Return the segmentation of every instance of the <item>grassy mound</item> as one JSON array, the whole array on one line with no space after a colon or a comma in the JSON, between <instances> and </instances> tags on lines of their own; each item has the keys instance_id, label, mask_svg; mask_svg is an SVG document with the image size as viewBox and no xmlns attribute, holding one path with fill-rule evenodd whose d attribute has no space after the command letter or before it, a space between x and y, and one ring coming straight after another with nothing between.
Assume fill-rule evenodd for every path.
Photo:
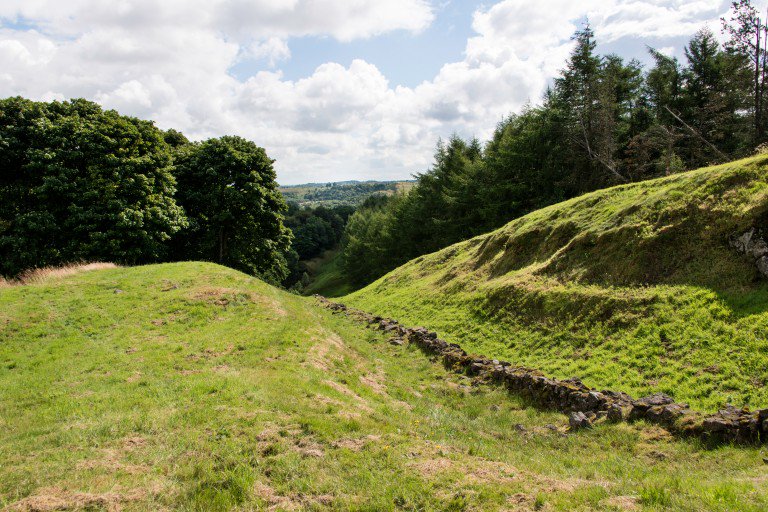
<instances>
[{"instance_id":1,"label":"grassy mound","mask_svg":"<svg viewBox=\"0 0 768 512\"><path fill-rule=\"evenodd\" d=\"M349 296L347 302L361 309L392 317L411 325L426 325L471 350L541 369L555 377L579 376L589 385L615 389L639 395L661 390L698 408L712 410L726 403L768 406L768 286L752 262L729 247L729 238L753 227L768 227L768 157L758 157L650 181L599 191L534 212L493 232L410 262L366 288Z\"/></svg>"},{"instance_id":2,"label":"grassy mound","mask_svg":"<svg viewBox=\"0 0 768 512\"><path fill-rule=\"evenodd\" d=\"M283 293L245 275L210 264L188 263L51 275L31 285L0 289L0 507L4 510L528 510L659 510L766 510L768 491L759 449L723 447L707 451L695 443L672 441L663 430L641 424L596 427L594 431L565 434L565 416L534 410L500 390L473 391L467 378L447 373L412 347L391 346L382 335L318 308L313 300Z\"/></svg>"}]
</instances>

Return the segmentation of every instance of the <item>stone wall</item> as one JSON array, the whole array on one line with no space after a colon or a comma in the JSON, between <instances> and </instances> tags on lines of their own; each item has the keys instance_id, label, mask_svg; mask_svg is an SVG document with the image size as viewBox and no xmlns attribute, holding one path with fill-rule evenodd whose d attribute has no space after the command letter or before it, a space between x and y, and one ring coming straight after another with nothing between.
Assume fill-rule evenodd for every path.
<instances>
[{"instance_id":1,"label":"stone wall","mask_svg":"<svg viewBox=\"0 0 768 512\"><path fill-rule=\"evenodd\" d=\"M343 314L392 335L392 344L412 343L427 353L439 356L447 368L473 376L482 381L501 385L525 397L537 406L557 410L569 415L571 428L587 428L599 421L616 422L642 420L663 426L673 433L683 436L697 437L709 442L760 443L768 439L768 409L753 411L730 406L712 415L691 410L688 404L676 403L670 396L660 393L636 399L624 393L607 390L600 391L589 388L576 378L561 380L546 377L538 370L517 366L512 363L468 354L460 346L441 339L435 333L423 328L408 328L391 319L375 316L317 296L320 304L338 314Z\"/></svg>"}]
</instances>

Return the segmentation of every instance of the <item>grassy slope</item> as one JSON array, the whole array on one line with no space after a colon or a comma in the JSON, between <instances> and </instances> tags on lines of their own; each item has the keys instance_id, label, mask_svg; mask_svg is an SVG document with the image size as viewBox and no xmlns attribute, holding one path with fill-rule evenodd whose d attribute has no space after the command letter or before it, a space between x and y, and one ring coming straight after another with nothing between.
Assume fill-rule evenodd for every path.
<instances>
[{"instance_id":1,"label":"grassy slope","mask_svg":"<svg viewBox=\"0 0 768 512\"><path fill-rule=\"evenodd\" d=\"M316 307L312 300L283 293L245 275L210 264L191 263L96 271L0 290L0 507L48 510L58 507L121 510L288 510L295 509L380 510L624 510L639 506L651 510L766 510L768 490L759 449L723 447L708 451L693 443L673 441L657 428L638 425L599 426L593 431L563 435L564 416L533 410L499 390L472 391L465 378L447 373L414 349L391 346L379 335Z\"/></svg>"},{"instance_id":2,"label":"grassy slope","mask_svg":"<svg viewBox=\"0 0 768 512\"><path fill-rule=\"evenodd\" d=\"M337 297L345 295L353 291L354 288L346 276L342 268L342 258L341 249L327 251L320 257L307 262L312 280L303 292L306 295L320 294L326 297Z\"/></svg>"},{"instance_id":3,"label":"grassy slope","mask_svg":"<svg viewBox=\"0 0 768 512\"><path fill-rule=\"evenodd\" d=\"M759 157L721 166L596 192L537 211L514 221L499 230L415 260L347 298L347 302L359 308L398 319L409 325L425 325L472 350L538 368L556 377L581 376L588 385L626 391L636 395L662 390L701 409L713 409L726 402L768 407L768 285L759 277L754 265L728 247L727 237L755 225L768 226L768 158Z\"/></svg>"}]
</instances>

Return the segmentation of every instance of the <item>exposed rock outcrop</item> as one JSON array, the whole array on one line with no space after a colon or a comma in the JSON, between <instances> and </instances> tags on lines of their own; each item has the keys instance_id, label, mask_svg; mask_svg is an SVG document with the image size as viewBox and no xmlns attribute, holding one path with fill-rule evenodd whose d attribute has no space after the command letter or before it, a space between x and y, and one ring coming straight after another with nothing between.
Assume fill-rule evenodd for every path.
<instances>
[{"instance_id":1,"label":"exposed rock outcrop","mask_svg":"<svg viewBox=\"0 0 768 512\"><path fill-rule=\"evenodd\" d=\"M735 236L730 240L730 245L739 252L748 256L753 260L757 268L763 277L768 277L768 243L765 239L762 230L753 227L741 235Z\"/></svg>"},{"instance_id":2,"label":"exposed rock outcrop","mask_svg":"<svg viewBox=\"0 0 768 512\"><path fill-rule=\"evenodd\" d=\"M538 406L557 410L567 414L572 429L584 428L604 419L613 422L642 420L663 426L678 435L698 437L708 441L723 442L765 442L768 437L768 409L756 411L730 406L712 415L691 410L688 404L677 403L669 396L659 393L636 399L624 393L607 390L600 391L587 387L577 378L561 380L546 377L540 371L481 356L470 355L458 345L440 339L436 333L423 328L408 328L391 319L375 316L317 296L322 305L335 312L345 314L406 342L415 344L427 353L438 355L447 367L476 377L481 381L503 385L509 389L526 397Z\"/></svg>"}]
</instances>

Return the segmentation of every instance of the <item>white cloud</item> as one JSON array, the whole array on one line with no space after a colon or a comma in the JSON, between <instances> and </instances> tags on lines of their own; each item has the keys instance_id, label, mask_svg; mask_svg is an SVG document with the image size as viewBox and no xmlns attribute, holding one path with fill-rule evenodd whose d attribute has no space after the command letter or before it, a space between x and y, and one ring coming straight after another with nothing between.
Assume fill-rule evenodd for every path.
<instances>
[{"instance_id":1,"label":"white cloud","mask_svg":"<svg viewBox=\"0 0 768 512\"><path fill-rule=\"evenodd\" d=\"M291 55L290 49L285 41L276 37L271 37L266 40L261 42L255 42L246 48L243 57L259 60L263 59L268 61L271 67L275 67L276 62L289 59Z\"/></svg>"},{"instance_id":2,"label":"white cloud","mask_svg":"<svg viewBox=\"0 0 768 512\"><path fill-rule=\"evenodd\" d=\"M275 159L282 182L319 181L355 178L393 178L424 170L429 164L437 137L457 133L487 137L501 117L540 97L547 82L563 64L571 48L570 35L588 15L600 39L608 42L632 38L658 38L688 35L727 10L726 2L715 0L586 0L578 2L563 0L504 0L475 13L472 26L476 34L467 41L464 59L444 65L434 77L415 87L393 86L375 65L358 59L347 66L327 61L302 80L287 80L279 70L262 71L242 82L228 70L245 59L258 59L272 65L291 57L290 38L310 35L331 37L343 42L373 37L394 30L423 31L431 24L435 11L428 0L163 0L118 0L111 2L92 0L4 0L0 5L0 17L30 23L36 30L0 28L0 96L19 95L45 100L84 96L127 114L155 119L162 128L174 127L194 138L238 134L262 144Z\"/></svg>"}]
</instances>

